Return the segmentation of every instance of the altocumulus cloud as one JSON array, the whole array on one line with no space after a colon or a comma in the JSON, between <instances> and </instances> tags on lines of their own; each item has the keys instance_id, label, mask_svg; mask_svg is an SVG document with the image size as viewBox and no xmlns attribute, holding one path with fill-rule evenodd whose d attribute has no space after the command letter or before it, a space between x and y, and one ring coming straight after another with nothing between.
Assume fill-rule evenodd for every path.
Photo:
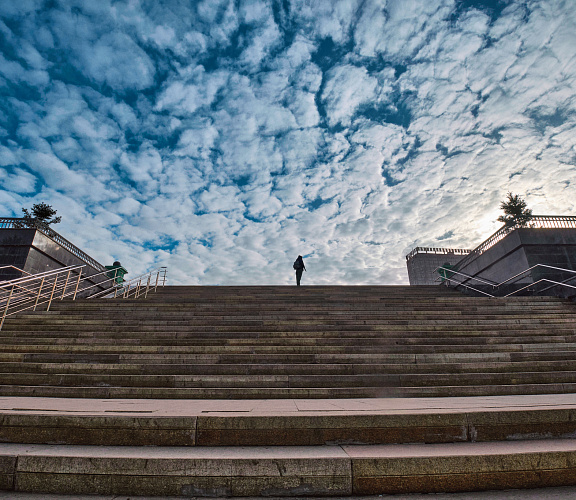
<instances>
[{"instance_id":1,"label":"altocumulus cloud","mask_svg":"<svg viewBox=\"0 0 576 500\"><path fill-rule=\"evenodd\" d=\"M104 264L119 259L134 273L159 265L169 266L173 283L206 284L291 284L291 264L298 253L305 256L309 270L306 283L387 284L406 282L404 255L415 246L472 247L497 228L498 204L508 190L524 195L535 213L573 213L576 157L576 11L570 2L558 0L415 0L161 1L23 0L0 2L0 202L3 216L19 216L21 207L48 201L65 217L57 229Z\"/></svg>"}]
</instances>

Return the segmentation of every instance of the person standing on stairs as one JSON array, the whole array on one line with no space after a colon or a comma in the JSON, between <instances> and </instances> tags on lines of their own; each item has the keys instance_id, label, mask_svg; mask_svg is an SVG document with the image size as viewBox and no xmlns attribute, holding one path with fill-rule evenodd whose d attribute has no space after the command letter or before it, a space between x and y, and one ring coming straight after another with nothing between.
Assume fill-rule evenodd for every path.
<instances>
[{"instance_id":1,"label":"person standing on stairs","mask_svg":"<svg viewBox=\"0 0 576 500\"><path fill-rule=\"evenodd\" d=\"M306 269L301 255L299 255L293 265L294 270L295 268L296 274L296 282L297 286L300 286L300 283L302 274Z\"/></svg>"}]
</instances>

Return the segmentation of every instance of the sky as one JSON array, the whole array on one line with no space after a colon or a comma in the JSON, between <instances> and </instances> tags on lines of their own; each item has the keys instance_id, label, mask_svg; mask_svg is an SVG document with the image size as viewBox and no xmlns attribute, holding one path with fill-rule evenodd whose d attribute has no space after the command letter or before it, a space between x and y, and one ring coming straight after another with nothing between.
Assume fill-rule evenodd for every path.
<instances>
[{"instance_id":1,"label":"sky","mask_svg":"<svg viewBox=\"0 0 576 500\"><path fill-rule=\"evenodd\" d=\"M104 265L119 259L132 275L166 265L171 284L208 285L294 284L293 260L301 253L307 266L303 285L407 284L405 255L415 247L474 248L499 228L500 203L509 191L520 195L537 215L575 215L576 153L576 15L574 0L121 0L0 0L0 217L18 217L35 203L49 203L63 219L54 229Z\"/></svg>"}]
</instances>

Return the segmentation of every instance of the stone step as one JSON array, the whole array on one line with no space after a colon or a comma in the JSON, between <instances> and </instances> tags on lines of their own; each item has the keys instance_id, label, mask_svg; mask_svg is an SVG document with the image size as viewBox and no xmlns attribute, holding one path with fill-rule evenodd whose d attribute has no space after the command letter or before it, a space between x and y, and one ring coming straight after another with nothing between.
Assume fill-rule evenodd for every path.
<instances>
[{"instance_id":1,"label":"stone step","mask_svg":"<svg viewBox=\"0 0 576 500\"><path fill-rule=\"evenodd\" d=\"M2 373L0 384L4 386L18 385L29 386L133 388L137 390L143 388L186 388L213 388L222 389L231 388L266 389L287 388L294 389L353 388L357 387L372 388L396 388L403 389L409 387L500 385L515 384L519 385L576 383L576 371L558 371L550 372L536 371L505 373L481 371L461 373L440 373L387 374L383 373L369 374L340 375L336 374L290 375L236 375L210 374L188 375L160 374L148 375L141 374L133 375L98 373L79 374L61 373Z\"/></svg>"},{"instance_id":2,"label":"stone step","mask_svg":"<svg viewBox=\"0 0 576 500\"><path fill-rule=\"evenodd\" d=\"M308 389L314 398L326 396L328 388L341 398L375 394L382 390L404 394L446 394L450 391L485 394L491 383L494 393L511 393L541 390L556 392L571 387L576 339L576 310L571 303L553 298L521 297L509 300L471 298L437 287L327 287L300 290L293 287L185 287L161 290L145 300L58 301L51 312L22 315L8 320L0 337L0 363L20 363L23 368L11 371L7 365L2 371L3 391L45 394L100 394L148 396L147 390L164 391L177 397L231 397L243 390L250 399L261 393L274 398L297 394L302 398ZM91 363L100 365L100 372L89 368ZM481 363L493 363L484 369Z\"/></svg>"},{"instance_id":3,"label":"stone step","mask_svg":"<svg viewBox=\"0 0 576 500\"><path fill-rule=\"evenodd\" d=\"M180 319L213 318L241 319L246 318L314 318L316 314L321 313L329 317L339 318L344 317L380 318L387 319L396 317L400 314L407 317L423 318L455 319L469 317L473 318L486 316L507 318L512 317L524 318L527 312L540 316L551 317L559 314L569 317L574 317L573 311L562 304L547 307L519 306L515 308L507 307L467 307L463 305L457 308L442 309L433 304L426 308L421 307L396 305L392 307L385 307L380 304L376 306L363 308L359 305L341 304L337 306L330 304L325 307L299 307L297 311L292 308L285 309L272 305L267 308L265 304L252 308L231 308L216 304L204 307L160 309L152 307L141 308L131 307L122 308L123 311L128 311L137 319L173 318ZM40 318L65 319L115 318L120 308L101 308L87 309L79 306L59 310L39 311L35 313L23 312L18 315L19 321L31 321Z\"/></svg>"},{"instance_id":4,"label":"stone step","mask_svg":"<svg viewBox=\"0 0 576 500\"><path fill-rule=\"evenodd\" d=\"M198 308L161 308L149 307L145 309L129 308L97 308L86 310L81 308L55 309L48 311L36 311L34 315L27 313L20 313L17 317L23 319L30 320L38 317L63 318L69 314L80 319L86 319L104 317L113 318L120 310L129 312L136 319L148 319L173 317L182 319L195 318L275 318L313 317L318 314L331 318L354 317L361 315L370 318L389 318L395 315L418 318L438 318L455 319L465 317L477 318L483 315L506 318L511 317L525 317L527 313L540 316L548 316L559 314L574 317L573 312L563 304L551 307L518 306L517 308L500 307L471 308L461 305L457 307L443 308L433 304L427 308L402 306L398 304L393 307L384 307L378 303L372 307L349 304L330 304L325 307L302 307L296 311L292 308L283 308L274 306L266 307L265 303L258 307L233 308L217 304L208 307Z\"/></svg>"},{"instance_id":5,"label":"stone step","mask_svg":"<svg viewBox=\"0 0 576 500\"><path fill-rule=\"evenodd\" d=\"M177 326L157 328L143 327L125 328L109 326L99 326L90 328L89 325L78 327L71 326L67 327L44 324L37 327L23 326L17 329L5 330L0 332L3 337L12 337L53 335L57 334L69 336L85 334L93 336L97 335L124 336L128 334L146 336L169 334L193 335L200 338L218 335L227 338L258 337L286 337L286 336L307 338L322 337L375 337L400 335L404 337L406 333L417 336L442 334L453 335L500 335L504 332L510 335L526 333L532 335L544 334L553 335L558 332L564 334L576 333L576 329L573 322L534 324L512 325L501 325L495 322L487 325L455 325L451 327L432 325L397 325L377 327L358 324L339 328L338 324L313 327L286 326L279 328L272 326L264 326L238 328L234 326L200 327Z\"/></svg>"},{"instance_id":6,"label":"stone step","mask_svg":"<svg viewBox=\"0 0 576 500\"><path fill-rule=\"evenodd\" d=\"M284 364L294 364L321 365L333 363L338 364L407 364L411 366L418 363L438 363L501 362L569 360L575 359L573 350L529 350L512 350L497 352L493 350L482 352L447 352L425 353L351 354L286 355L280 356L282 363L268 355L258 357L251 355L241 356L196 354L190 353L188 349L163 347L140 347L136 350L123 347L106 347L100 351L91 346L57 346L35 346L35 350L22 348L20 352L15 349L11 352L0 353L0 361L6 362L65 363L99 362L114 363L194 363L198 365L205 364L232 364L253 365Z\"/></svg>"},{"instance_id":7,"label":"stone step","mask_svg":"<svg viewBox=\"0 0 576 500\"><path fill-rule=\"evenodd\" d=\"M6 328L1 332L3 336L11 336L40 334L44 332L67 334L69 332L75 333L80 331L78 325L83 324L81 331L92 332L125 333L141 334L153 332L158 334L180 332L191 332L200 334L204 332L230 332L236 334L249 333L265 333L303 331L313 336L315 332L337 333L382 332L389 334L407 332L413 333L445 331L451 334L486 331L491 332L510 330L515 331L524 331L530 334L559 328L568 331L576 332L576 319L536 320L529 322L516 320L508 322L497 321L473 322L456 322L452 324L433 321L412 321L388 323L358 320L354 321L298 322L294 321L238 322L233 321L227 322L212 321L192 322L176 322L169 324L155 323L129 324L123 325L112 322L56 322L22 323L13 328Z\"/></svg>"},{"instance_id":8,"label":"stone step","mask_svg":"<svg viewBox=\"0 0 576 500\"><path fill-rule=\"evenodd\" d=\"M119 341L112 337L83 335L82 337L47 337L33 338L36 345L33 350L38 350L40 346L58 344L70 345L89 344L94 347L111 345L140 346L188 347L187 352L194 354L336 354L344 353L355 354L367 354L388 353L393 346L395 350L401 346L408 346L421 349L427 346L453 346L455 350L461 348L455 346L468 346L472 350L473 346L490 345L497 351L502 349L506 350L505 346L526 345L541 345L546 343L550 349L555 345L567 346L576 343L576 335L568 335L548 336L543 334L538 337L533 336L527 337L464 337L466 336L431 338L421 337L415 338L397 337L373 339L372 346L368 339L360 339L363 341L343 340L329 344L320 342L314 344L300 345L295 342L285 344L280 340L264 343L246 343L242 345L226 344L220 345L214 339L204 342L183 335L148 338L123 338ZM0 336L0 340L5 346L5 351L12 350L12 346L27 345L33 339L29 337L12 339Z\"/></svg>"},{"instance_id":9,"label":"stone step","mask_svg":"<svg viewBox=\"0 0 576 500\"><path fill-rule=\"evenodd\" d=\"M572 439L576 431L576 409L570 404L566 408L541 405L521 407L497 407L487 410L474 403L473 398L469 408L463 409L461 403L449 409L449 403L439 400L439 408L391 409L364 411L288 411L281 406L276 408L256 402L243 413L240 402L233 404L201 402L186 412L181 406L169 411L176 405L167 401L168 411L161 415L149 415L156 413L157 401L150 407L140 408L132 401L128 401L130 412L124 415L121 405L106 405L112 413L99 413L95 410L104 403L96 400L84 411L77 409L73 412L53 409L49 411L23 409L3 410L0 416L0 442L48 444L95 445L122 446L126 445L183 446L298 446L352 444L394 444L511 441L526 439ZM18 401L19 406L65 405L61 403L43 403L37 399ZM358 406L369 404L366 400L360 400ZM324 402L316 408L329 408ZM401 401L398 406L407 406Z\"/></svg>"},{"instance_id":10,"label":"stone step","mask_svg":"<svg viewBox=\"0 0 576 500\"><path fill-rule=\"evenodd\" d=\"M436 359L452 360L493 359L480 356L486 354L502 354L503 358L526 353L551 353L553 357L539 359L572 359L576 348L576 344L543 344L456 346L452 345L392 346L381 352L317 353L259 353L228 353L224 351L219 353L200 353L185 348L169 350L167 346L138 346L137 348L124 346L116 349L105 345L100 351L88 343L85 350L71 354L68 344L63 344L61 351L54 349L43 351L39 345L35 349L0 353L0 361L58 362L91 361L118 362L139 360L143 362L163 360L170 362L185 360L200 364L213 363L236 364L244 363L253 364L286 363L314 364L321 363L354 363L359 364L389 362L391 358L399 357L394 362L398 363L419 355L421 360L434 359L426 356L437 354ZM515 360L524 359L519 355Z\"/></svg>"},{"instance_id":11,"label":"stone step","mask_svg":"<svg viewBox=\"0 0 576 500\"><path fill-rule=\"evenodd\" d=\"M167 363L152 360L148 363L137 363L133 361L107 363L98 361L90 362L0 362L0 373L88 374L93 373L101 374L152 375L326 375L330 374L351 375L384 374L401 374L405 373L418 374L453 373L506 373L512 376L515 372L558 371L576 371L576 361L572 355L563 360L552 361L488 362L459 362L404 364L399 362L392 364L347 364L343 363L337 364L237 364L207 363L201 364L184 360Z\"/></svg>"},{"instance_id":12,"label":"stone step","mask_svg":"<svg viewBox=\"0 0 576 500\"><path fill-rule=\"evenodd\" d=\"M16 396L21 397L126 399L126 398L177 399L275 399L299 398L322 399L400 397L454 397L477 396L559 394L576 392L576 383L565 382L563 383L549 383L493 385L467 385L447 386L437 385L414 387L309 387L302 388L288 387L229 387L225 388L219 387L176 388L168 387L107 387L103 386L93 387L40 386L10 385L0 385L0 397Z\"/></svg>"},{"instance_id":13,"label":"stone step","mask_svg":"<svg viewBox=\"0 0 576 500\"><path fill-rule=\"evenodd\" d=\"M88 325L79 326L69 325L70 326L44 324L35 329L23 325L7 331L2 331L2 336L51 335L66 332L83 332L94 335L139 333L143 335L166 332L201 335L242 336L297 336L304 337L344 335L350 337L362 337L404 333L417 335L426 333L447 332L451 334L480 334L485 331L491 334L504 331L510 334L529 334L541 332L553 334L558 330L569 333L576 333L574 322L566 321L546 324L532 323L507 325L496 323L488 323L481 325L455 325L451 327L444 325L427 324L389 325L364 325L360 324L352 325L305 325L289 324L246 327L242 328L232 324L228 326L173 326L161 329L145 325L130 327L121 327L96 325L92 328Z\"/></svg>"},{"instance_id":14,"label":"stone step","mask_svg":"<svg viewBox=\"0 0 576 500\"><path fill-rule=\"evenodd\" d=\"M144 301L151 307L177 307L182 304L191 307L202 306L218 303L234 306L252 306L256 302L261 302L265 304L276 304L280 307L288 308L294 304L303 305L317 305L321 307L328 303L344 304L361 303L378 303L386 306L395 304L408 305L412 307L425 306L436 303L441 305L456 304L464 304L477 307L489 307L493 305L500 307L514 307L523 305L544 307L563 304L565 300L554 297L509 297L504 300L491 298L469 297L458 293L447 295L432 294L422 295L412 292L404 294L387 295L376 292L360 294L355 294L345 291L338 295L333 294L315 295L284 295L273 290L266 294L252 295L240 290L237 295L215 295L208 293L197 295L166 296L162 291L145 299L141 298L136 300L119 298L113 302L123 305L110 307L133 307ZM102 299L96 300L90 299L82 302L82 307L86 309L109 303L109 299ZM54 307L61 308L73 307L75 301L65 299L53 301Z\"/></svg>"},{"instance_id":15,"label":"stone step","mask_svg":"<svg viewBox=\"0 0 576 500\"><path fill-rule=\"evenodd\" d=\"M535 440L516 442L462 443L415 445L356 445L285 447L136 447L0 444L0 487L5 490L76 495L84 494L170 496L323 496L368 495L448 491L468 491L472 489L501 489L574 484L576 445L573 440Z\"/></svg>"}]
</instances>

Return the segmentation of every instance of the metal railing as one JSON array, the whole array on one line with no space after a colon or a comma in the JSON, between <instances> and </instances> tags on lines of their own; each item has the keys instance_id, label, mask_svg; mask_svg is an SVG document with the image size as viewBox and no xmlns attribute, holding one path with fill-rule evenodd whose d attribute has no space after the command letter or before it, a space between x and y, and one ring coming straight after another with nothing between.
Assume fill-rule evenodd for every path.
<instances>
[{"instance_id":1,"label":"metal railing","mask_svg":"<svg viewBox=\"0 0 576 500\"><path fill-rule=\"evenodd\" d=\"M424 254L447 255L453 255L451 254L460 255L465 255L469 254L472 250L464 249L441 248L425 247L415 247L411 252L406 255L406 260L408 261L418 254Z\"/></svg>"},{"instance_id":2,"label":"metal railing","mask_svg":"<svg viewBox=\"0 0 576 500\"><path fill-rule=\"evenodd\" d=\"M151 290L156 290L158 286L165 286L167 270L163 267L156 269L125 282L120 283L115 270L106 270L96 274L81 276L86 265L66 267L16 279L0 282L0 330L3 325L6 317L28 310L36 311L40 307L49 311L54 300L85 298L137 298L142 296L146 297Z\"/></svg>"},{"instance_id":3,"label":"metal railing","mask_svg":"<svg viewBox=\"0 0 576 500\"><path fill-rule=\"evenodd\" d=\"M462 269L509 234L516 229L521 229L514 226L503 226L483 242L474 249L465 257L457 263L459 269ZM572 216L553 216L535 215L530 220L526 228L546 229L549 228L576 228L576 217Z\"/></svg>"},{"instance_id":4,"label":"metal railing","mask_svg":"<svg viewBox=\"0 0 576 500\"><path fill-rule=\"evenodd\" d=\"M145 299L151 289L156 290L158 286L165 286L166 278L166 268L162 267L152 271L138 276L113 287L113 289L108 289L91 295L88 299L99 298L131 298L129 297L137 298L143 295Z\"/></svg>"},{"instance_id":5,"label":"metal railing","mask_svg":"<svg viewBox=\"0 0 576 500\"><path fill-rule=\"evenodd\" d=\"M31 275L31 274L15 266L11 265L3 265L5 266L0 266L0 273L1 275L1 271L5 269L10 269L20 272L21 276L25 274L29 276ZM3 281L0 275L0 282Z\"/></svg>"},{"instance_id":6,"label":"metal railing","mask_svg":"<svg viewBox=\"0 0 576 500\"><path fill-rule=\"evenodd\" d=\"M105 267L73 244L58 233L46 225L40 225L31 227L25 225L23 218L0 218L0 228L13 229L35 229L49 237L61 246L77 257L81 259L98 271L104 271Z\"/></svg>"},{"instance_id":7,"label":"metal railing","mask_svg":"<svg viewBox=\"0 0 576 500\"><path fill-rule=\"evenodd\" d=\"M544 264L537 264L499 283L491 282L484 279L469 275L450 268L438 267L434 272L444 271L446 278L437 278L437 281L441 279L445 284L454 288L463 287L474 292L491 297L509 297L528 290L534 294L546 292L557 286L564 287L576 290L576 286L569 284L570 281L576 280L576 271L572 270ZM508 293L498 294L500 288L509 285L513 284L531 275L533 270L538 269L549 269L573 275L562 281L543 277L529 283ZM467 280L473 280L484 285L492 290L492 294L480 289L459 281L451 285L451 279L453 275L462 276ZM537 292L537 285L545 283L549 286Z\"/></svg>"}]
</instances>

